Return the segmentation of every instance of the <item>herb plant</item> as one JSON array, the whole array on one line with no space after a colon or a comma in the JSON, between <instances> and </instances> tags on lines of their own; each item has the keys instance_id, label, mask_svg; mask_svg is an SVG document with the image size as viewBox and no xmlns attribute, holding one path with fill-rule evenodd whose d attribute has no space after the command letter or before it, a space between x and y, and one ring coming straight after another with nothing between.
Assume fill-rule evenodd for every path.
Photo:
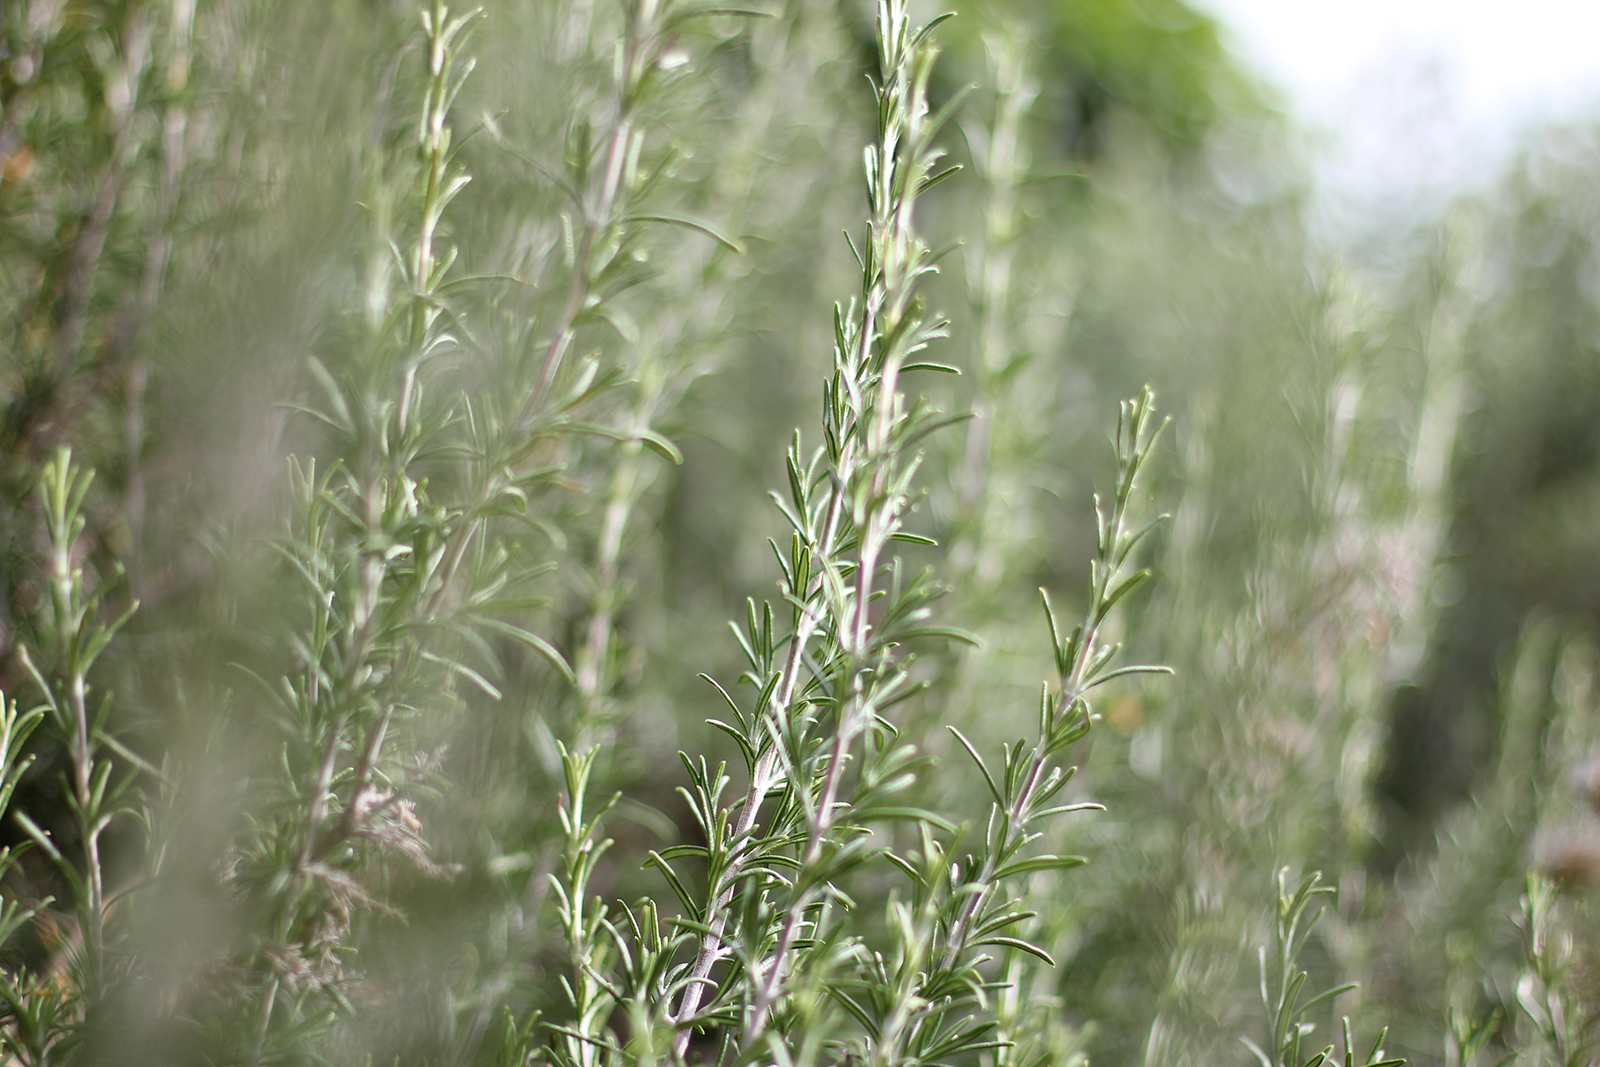
<instances>
[{"instance_id":1,"label":"herb plant","mask_svg":"<svg viewBox=\"0 0 1600 1067\"><path fill-rule=\"evenodd\" d=\"M918 24L908 0L855 7L658 0L394 4L0 1L0 690L0 1043L15 1063L664 1065L1254 1063L1272 1067L1591 1061L1595 1044L1587 886L1597 881L1592 656L1580 627L1532 624L1492 706L1499 717L1472 803L1438 819L1440 843L1405 855L1383 791L1384 733L1449 613L1452 459L1470 427L1474 246L1463 236L1404 298L1314 260L1298 203L1228 179L1238 139L1276 137L1259 108L1203 129L1228 100L1215 25L1179 2L1096 4L1094 19L1002 1ZM1121 400L1109 471L1097 439L1113 398ZM730 643L707 623L742 601ZM1143 380L1167 382L1170 429ZM777 474L774 517L753 487Z\"/></svg>"}]
</instances>

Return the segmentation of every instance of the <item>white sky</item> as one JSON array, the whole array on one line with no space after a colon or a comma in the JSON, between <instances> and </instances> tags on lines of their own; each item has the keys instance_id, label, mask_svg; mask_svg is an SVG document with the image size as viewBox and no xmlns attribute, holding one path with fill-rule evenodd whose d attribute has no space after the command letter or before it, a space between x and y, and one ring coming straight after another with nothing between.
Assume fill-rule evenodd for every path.
<instances>
[{"instance_id":1,"label":"white sky","mask_svg":"<svg viewBox=\"0 0 1600 1067\"><path fill-rule=\"evenodd\" d=\"M1600 0L1192 0L1222 18L1232 49L1286 93L1291 109L1306 126L1322 136L1315 170L1332 213L1373 218L1372 203L1381 200L1403 215L1442 203L1452 193L1492 181L1521 127L1531 121L1586 114L1600 117Z\"/></svg>"},{"instance_id":2,"label":"white sky","mask_svg":"<svg viewBox=\"0 0 1600 1067\"><path fill-rule=\"evenodd\" d=\"M1336 106L1362 78L1387 65L1397 56L1438 58L1458 90L1465 109L1495 119L1550 107L1566 109L1600 94L1600 0L1198 0L1199 5L1217 13L1231 30L1237 50L1291 92L1297 102L1315 114Z\"/></svg>"}]
</instances>

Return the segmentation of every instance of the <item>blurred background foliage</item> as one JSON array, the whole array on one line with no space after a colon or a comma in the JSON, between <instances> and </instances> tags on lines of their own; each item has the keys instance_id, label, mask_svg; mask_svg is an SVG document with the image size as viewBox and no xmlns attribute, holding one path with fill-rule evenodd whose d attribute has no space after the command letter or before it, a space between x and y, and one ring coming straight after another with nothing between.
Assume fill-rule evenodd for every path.
<instances>
[{"instance_id":1,"label":"blurred background foliage","mask_svg":"<svg viewBox=\"0 0 1600 1067\"><path fill-rule=\"evenodd\" d=\"M1156 500L1170 515L1123 639L1177 675L1107 696L1078 789L1110 810L1074 824L1061 848L1093 859L1058 888L1039 878L1040 933L1059 965L1028 972L1030 1025L1051 1062L1248 1063L1240 1038L1262 1033L1256 955L1269 936L1276 870L1321 871L1339 893L1302 962L1324 986L1360 982L1319 1009L1317 1042L1346 1014L1414 1063L1589 1062L1600 838L1594 630L1600 607L1600 125L1530 130L1499 183L1369 262L1319 244L1306 221L1316 186L1292 119L1224 47L1217 22L1178 0L988 0L956 4L934 93L945 101L974 84L945 140L962 173L927 195L922 226L949 250L931 302L953 321L939 403L975 417L929 446L932 484L917 521L942 547L908 551L951 585L942 617L981 636L981 650L925 651L926 694L905 708L907 732L948 758L947 721L986 747L1019 735L1046 667L1035 589L1076 591L1094 540L1090 495L1107 475L1113 403L1152 382L1174 420L1156 474ZM128 898L126 922L162 948L170 973L202 976L238 934L208 875L247 812L225 782L273 775L273 739L232 664L272 671L295 610L262 555L286 501L285 454L329 456L330 440L283 405L311 403L310 354L335 371L354 360L359 322L394 285L387 243L406 223L420 77L416 12L401 0L2 0L0 20L0 691L33 700L18 654L45 626L37 472L59 443L99 470L76 554L97 575L125 572L103 609L141 608L97 668L124 743L145 761L159 839L185 842L186 891ZM735 678L739 652L723 627L772 587L767 540L781 525L766 501L793 426L810 426L831 339L829 302L850 290L851 260L840 233L857 218L871 11L848 1L762 5L769 18L713 15L673 43L674 88L641 105L653 210L732 234L741 254L683 226L643 229L626 282L574 343L618 376L589 418L629 433L563 444L561 483L527 531L530 556L554 565L526 622L578 668L572 685L537 657L502 649L501 696L426 725L442 784L418 810L454 880L395 877L390 915L358 928L363 974L352 1013L318 1053L341 1062L492 1062L486 1035L501 1008L560 1010L546 885L559 847L557 742L608 746L596 774L628 797L608 831L619 841L595 888L608 897L661 892L643 850L692 838L674 751L722 753L702 672ZM446 219L466 273L484 276L470 326L491 349L553 318L563 299L560 177L603 116L619 8L607 0L492 1L454 121L470 183ZM58 752L42 741L17 803L70 839ZM958 759L918 788L936 809L977 815L982 792ZM131 1027L156 1063L202 1055L182 1026ZM126 828L112 842L113 882L134 885L150 843ZM46 968L62 950L42 928L9 947L12 963ZM7 888L21 898L66 892L31 856ZM677 466L627 434L649 428L682 450ZM463 370L459 388L492 396L497 384ZM157 1013L194 1014L177 993Z\"/></svg>"}]
</instances>

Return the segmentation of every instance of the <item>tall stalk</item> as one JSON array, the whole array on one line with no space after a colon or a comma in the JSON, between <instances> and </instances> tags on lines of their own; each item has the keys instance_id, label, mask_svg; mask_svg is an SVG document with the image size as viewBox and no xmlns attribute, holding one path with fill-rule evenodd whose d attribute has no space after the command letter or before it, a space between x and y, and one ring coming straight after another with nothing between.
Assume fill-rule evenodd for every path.
<instances>
[{"instance_id":1,"label":"tall stalk","mask_svg":"<svg viewBox=\"0 0 1600 1067\"><path fill-rule=\"evenodd\" d=\"M878 7L878 140L866 153L871 221L857 253L862 279L861 298L835 310L834 370L824 389L824 447L806 457L798 435L789 452L790 498L783 511L794 529L780 585L790 608L790 634L774 632L772 608L753 612L744 645L760 695L756 710L744 712L729 698L738 725L720 724L740 741L750 780L740 803L696 813L713 837L705 854L714 873L707 899L694 907L704 930L670 1022L677 1030L675 1054L682 1057L705 1005L715 1005L730 986L712 975L735 941L751 949L739 984L744 992L739 1044L753 1055L763 1040L807 918L829 892L828 879L861 817L862 797L847 795L846 771L859 740L880 721L880 713L912 689L899 643L938 630L920 625L935 591L925 576L903 581L897 563L885 569L882 552L897 537L915 496L910 482L920 462L915 443L944 422L920 400L908 402L898 387L902 372L919 367L911 358L943 334L943 323L927 321L915 294L919 280L934 268L932 253L916 236L911 224L917 195L952 171L932 173L940 154L931 142L948 113L929 114L925 92L934 54L928 42L932 25L913 31L903 2L891 0ZM769 934L741 928L733 900L753 868L772 861L775 846L797 873ZM704 765L695 770L697 791L708 804L718 791ZM758 836L757 827L770 792L775 794L774 824ZM880 592L888 594L876 621L871 608ZM820 634L824 643L811 665L811 640ZM665 872L671 856L656 858Z\"/></svg>"},{"instance_id":2,"label":"tall stalk","mask_svg":"<svg viewBox=\"0 0 1600 1067\"><path fill-rule=\"evenodd\" d=\"M507 427L459 414L468 402L441 389L443 373L463 355L461 341L445 328L452 321L446 281L457 251L441 242L440 226L445 210L470 180L453 162L449 112L472 65L456 58L477 11L456 16L438 0L422 13L427 67L417 141L421 156L416 237L403 265L408 291L377 319L364 353L345 370L311 362L324 402L307 410L328 427L347 458L319 472L312 462L292 466L298 518L280 550L302 582L308 616L293 648L304 669L267 689L290 739L285 761L295 780L278 800L277 824L267 833L247 834L238 880L259 890L271 923L253 964L262 974L247 1061L257 1064L269 1056L275 1019L291 1034L311 1019L330 1025L356 912L390 909L376 893L372 864L385 854L406 860L427 875L444 876L450 869L434 861L413 806L414 789L424 783L426 759L407 760L411 723L423 708L460 708L462 683L497 698L493 662L467 660L486 632L520 641L571 675L551 643L500 617L516 579L510 559L489 542L494 503L507 493L526 495L549 472L512 470L502 448L525 451L547 425ZM434 498L427 477L447 455L469 456L455 497ZM460 439L455 431L464 424L481 437ZM316 1007L306 994L324 995Z\"/></svg>"},{"instance_id":3,"label":"tall stalk","mask_svg":"<svg viewBox=\"0 0 1600 1067\"><path fill-rule=\"evenodd\" d=\"M54 631L51 659L39 665L25 648L22 659L42 697L46 720L67 754L67 804L74 820L75 840L65 847L23 811L13 815L33 843L47 856L72 892L82 949L74 956L74 983L65 997L37 987L29 993L34 1011L23 1011L21 1030L30 1033L31 1062L42 1063L49 1048L105 1001L110 983L106 929L106 879L102 845L105 831L133 811L126 800L131 781L126 772L115 781L107 748L126 754L106 722L110 694L91 704L90 670L115 634L131 617L138 604L130 604L113 622L102 621L102 596L108 584L90 584L79 555L87 521L82 508L94 476L74 464L69 450L62 448L46 463L38 486L48 545L46 572ZM62 1006L30 1021L44 1002L59 1000Z\"/></svg>"}]
</instances>

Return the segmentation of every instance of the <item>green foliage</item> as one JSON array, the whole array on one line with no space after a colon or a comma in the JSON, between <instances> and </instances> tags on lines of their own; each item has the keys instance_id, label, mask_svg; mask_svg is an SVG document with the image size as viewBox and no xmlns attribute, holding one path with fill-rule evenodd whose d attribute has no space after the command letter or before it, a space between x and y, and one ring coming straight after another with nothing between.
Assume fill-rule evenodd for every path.
<instances>
[{"instance_id":1,"label":"green foliage","mask_svg":"<svg viewBox=\"0 0 1600 1067\"><path fill-rule=\"evenodd\" d=\"M1297 966L1298 958L1322 910L1316 898L1334 893L1333 887L1320 885L1320 871L1306 876L1292 893L1288 888L1287 868L1278 873L1278 900L1272 961L1269 967L1268 949L1264 945L1260 951L1261 997L1269 1025L1269 1053L1248 1038L1240 1038L1265 1067L1299 1064L1314 1067L1337 1059L1332 1044L1302 1062L1302 1042L1316 1027L1305 1018L1313 1007L1354 989L1355 982L1330 988L1300 1001L1308 973ZM1388 1030L1384 1029L1363 1062L1368 1067L1401 1067L1403 1059L1384 1059L1382 1045ZM1355 1053L1348 1016L1342 1020L1343 1059L1347 1067L1355 1062Z\"/></svg>"},{"instance_id":2,"label":"green foliage","mask_svg":"<svg viewBox=\"0 0 1600 1067\"><path fill-rule=\"evenodd\" d=\"M20 1064L945 1064L957 1067L1254 1062L1273 1067L1443 1062L1587 1064L1594 1056L1594 884L1600 883L1595 655L1567 590L1560 619L1527 621L1528 591L1583 554L1591 218L1581 157L1538 148L1496 203L1461 210L1436 248L1387 276L1317 249L1278 149L1293 137L1222 48L1219 24L1181 3L996 4L919 26L904 0L881 0L869 27L844 8L655 0L401 4L0 2L0 690L0 892L0 1044ZM1109 469L1097 429L1122 399Z\"/></svg>"}]
</instances>

